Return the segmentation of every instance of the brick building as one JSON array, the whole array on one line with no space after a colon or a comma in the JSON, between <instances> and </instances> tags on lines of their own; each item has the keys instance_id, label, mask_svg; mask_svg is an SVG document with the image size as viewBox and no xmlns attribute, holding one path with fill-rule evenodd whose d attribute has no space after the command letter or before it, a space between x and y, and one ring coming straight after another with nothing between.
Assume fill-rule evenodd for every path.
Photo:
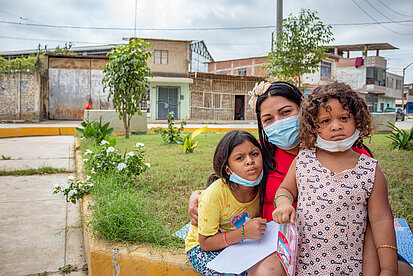
<instances>
[{"instance_id":1,"label":"brick building","mask_svg":"<svg viewBox=\"0 0 413 276\"><path fill-rule=\"evenodd\" d=\"M246 76L265 77L269 72L263 68L264 64L268 62L268 57L252 57L250 58L245 58L239 59L210 62L208 65L208 72L211 73L225 75L242 76Z\"/></svg>"}]
</instances>

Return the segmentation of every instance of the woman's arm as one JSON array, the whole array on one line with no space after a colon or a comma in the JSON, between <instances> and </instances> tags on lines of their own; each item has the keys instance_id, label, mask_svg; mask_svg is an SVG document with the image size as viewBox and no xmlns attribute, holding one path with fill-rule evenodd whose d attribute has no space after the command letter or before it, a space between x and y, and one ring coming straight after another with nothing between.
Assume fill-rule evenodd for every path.
<instances>
[{"instance_id":1,"label":"woman's arm","mask_svg":"<svg viewBox=\"0 0 413 276\"><path fill-rule=\"evenodd\" d=\"M276 208L273 213L273 219L278 223L286 223L290 222L294 224L295 222L295 209L292 205L298 193L297 189L296 178L296 157L290 166L285 178L284 179L277 191L275 197Z\"/></svg>"},{"instance_id":2,"label":"woman's arm","mask_svg":"<svg viewBox=\"0 0 413 276\"><path fill-rule=\"evenodd\" d=\"M242 227L239 227L238 229L222 233L218 233L212 236L206 236L199 234L199 241L201 249L205 251L215 251L223 249L229 245L241 242L243 240L242 235ZM266 229L266 220L261 218L254 218L244 224L244 239L258 239L263 237Z\"/></svg>"},{"instance_id":3,"label":"woman's arm","mask_svg":"<svg viewBox=\"0 0 413 276\"><path fill-rule=\"evenodd\" d=\"M377 164L375 179L372 191L368 203L368 215L372 230L374 240L378 255L381 271L380 275L397 275L397 250L389 247L381 247L382 245L395 247L397 246L394 225L394 220L388 198L387 182L381 169Z\"/></svg>"}]
</instances>

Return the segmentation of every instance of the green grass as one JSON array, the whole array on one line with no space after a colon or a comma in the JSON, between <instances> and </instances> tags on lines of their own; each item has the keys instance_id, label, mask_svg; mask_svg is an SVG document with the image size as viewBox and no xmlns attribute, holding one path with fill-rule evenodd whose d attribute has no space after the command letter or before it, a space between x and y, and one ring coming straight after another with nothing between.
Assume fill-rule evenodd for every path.
<instances>
[{"instance_id":1,"label":"green grass","mask_svg":"<svg viewBox=\"0 0 413 276\"><path fill-rule=\"evenodd\" d=\"M34 175L51 174L64 173L69 172L65 169L61 168L45 167L41 167L43 168L33 169L18 170L8 171L0 171L0 176L17 176L30 175Z\"/></svg>"},{"instance_id":2,"label":"green grass","mask_svg":"<svg viewBox=\"0 0 413 276\"><path fill-rule=\"evenodd\" d=\"M399 150L392 149L390 146L391 140L387 138L390 134L374 134L370 143L366 142L367 146L371 149L374 158L378 160L379 164L383 171L388 184L389 195L389 199L392 209L394 217L403 218L407 220L411 229L413 229L413 155L413 151Z\"/></svg>"},{"instance_id":3,"label":"green grass","mask_svg":"<svg viewBox=\"0 0 413 276\"><path fill-rule=\"evenodd\" d=\"M152 134L132 135L128 140L121 136L117 136L117 147L121 152L130 151L137 142L145 143L145 156L144 161L151 164L150 170L134 179L122 179L117 176L105 176L104 184L96 186L95 194L98 199L95 205L94 226L101 236L111 241L142 242L147 242L165 246L183 247L183 242L170 238L170 234L176 231L189 221L187 213L188 199L193 190L203 188L209 175L213 172L212 161L216 145L225 134L221 133L203 133L196 138L199 144L194 153L187 154L175 144L166 144L158 134ZM413 177L413 152L399 151L390 148L390 140L386 138L387 134L375 134L367 144L383 170L388 182L390 202L393 210L394 216L404 218L408 221L409 226L413 229L413 203L412 199Z\"/></svg>"}]
</instances>

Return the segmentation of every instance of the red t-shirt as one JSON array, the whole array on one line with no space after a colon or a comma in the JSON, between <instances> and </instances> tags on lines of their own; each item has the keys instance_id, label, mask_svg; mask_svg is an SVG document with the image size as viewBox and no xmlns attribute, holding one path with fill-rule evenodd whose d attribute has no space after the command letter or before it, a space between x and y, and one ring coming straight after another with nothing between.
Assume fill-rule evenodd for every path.
<instances>
[{"instance_id":1,"label":"red t-shirt","mask_svg":"<svg viewBox=\"0 0 413 276\"><path fill-rule=\"evenodd\" d=\"M275 208L273 204L276 192L281 184L288 170L296 155L290 154L281 149L277 148L274 154L274 158L277 166L277 170L282 173L279 173L273 170L269 173L267 181L263 207L263 217L268 221L273 221L272 214ZM356 152L360 154L364 154L370 156L369 152L364 148L360 149L356 147L351 148ZM297 203L296 201L292 204L296 208Z\"/></svg>"}]
</instances>

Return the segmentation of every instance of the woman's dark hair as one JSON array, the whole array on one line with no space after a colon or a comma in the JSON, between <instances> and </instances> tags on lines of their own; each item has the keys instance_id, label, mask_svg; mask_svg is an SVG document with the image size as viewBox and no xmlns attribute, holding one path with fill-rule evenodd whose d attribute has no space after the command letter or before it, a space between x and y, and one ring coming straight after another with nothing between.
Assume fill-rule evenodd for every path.
<instances>
[{"instance_id":1,"label":"woman's dark hair","mask_svg":"<svg viewBox=\"0 0 413 276\"><path fill-rule=\"evenodd\" d=\"M263 94L259 96L256 102L256 112L258 128L259 138L262 149L263 163L263 167L274 170L279 173L283 173L277 170L277 165L274 158L274 154L276 146L270 143L263 129L261 121L261 105L268 97L273 96L281 96L287 99L296 104L299 109L302 99L302 94L300 90L295 86L287 82L281 81L272 82L272 83L269 89ZM262 182L259 188L260 202L260 212L262 216L264 200L266 188L267 177Z\"/></svg>"},{"instance_id":2,"label":"woman's dark hair","mask_svg":"<svg viewBox=\"0 0 413 276\"><path fill-rule=\"evenodd\" d=\"M319 108L324 108L329 112L328 100L333 99L337 99L350 114L355 119L356 127L360 132L360 137L356 142L354 146L362 147L362 139L367 138L372 134L373 128L371 115L368 110L367 104L356 92L352 90L350 86L346 84L337 82L334 82L329 84L318 86L304 101L301 107L299 118L300 128L300 136L302 144L305 148L310 148L315 146L319 126L317 118Z\"/></svg>"},{"instance_id":3,"label":"woman's dark hair","mask_svg":"<svg viewBox=\"0 0 413 276\"><path fill-rule=\"evenodd\" d=\"M218 175L218 177L223 179L224 183L227 183L232 190L236 187L233 183L229 181L229 176L226 171L228 164L228 160L231 153L235 147L241 144L246 141L250 142L255 146L262 152L260 144L254 136L248 132L241 130L232 130L225 135L218 144L215 151L213 161L213 165L215 173L210 176L210 179L216 179ZM263 166L264 172L264 176L261 182L262 184L266 179L266 170Z\"/></svg>"},{"instance_id":4,"label":"woman's dark hair","mask_svg":"<svg viewBox=\"0 0 413 276\"><path fill-rule=\"evenodd\" d=\"M256 112L258 128L259 138L262 147L263 161L265 165L278 172L276 166L274 158L274 152L277 147L270 143L263 129L261 121L261 105L268 97L273 96L281 96L287 99L296 104L299 109L302 99L302 94L300 90L295 86L287 82L281 81L272 82L272 83L269 89L263 94L258 97L256 104Z\"/></svg>"}]
</instances>

